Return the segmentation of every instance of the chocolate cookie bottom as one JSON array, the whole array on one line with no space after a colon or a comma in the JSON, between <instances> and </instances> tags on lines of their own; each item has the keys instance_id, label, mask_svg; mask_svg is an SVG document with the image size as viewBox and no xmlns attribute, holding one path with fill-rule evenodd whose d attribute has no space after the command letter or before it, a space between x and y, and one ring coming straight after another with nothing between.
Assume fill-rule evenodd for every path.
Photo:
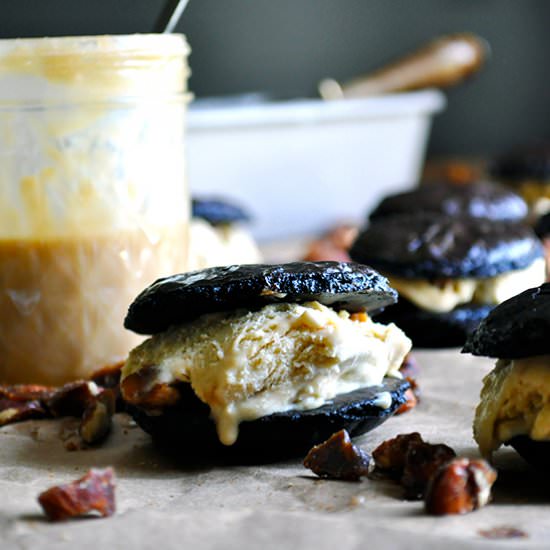
<instances>
[{"instance_id":1,"label":"chocolate cookie bottom","mask_svg":"<svg viewBox=\"0 0 550 550\"><path fill-rule=\"evenodd\" d=\"M408 381L386 377L381 385L368 387L337 396L328 403L318 408L304 411L291 410L265 416L253 421L240 422L238 439L231 447L220 444L214 423L210 416L209 407L199 400L187 383L180 389L183 399L176 405L166 409L157 415L150 415L135 406L128 406L128 411L139 425L150 435L158 446L184 460L192 461L202 457L234 461L245 463L274 461L302 455L314 445L321 443L334 433L345 428L352 437L360 435L373 429L389 418L406 400L405 393L409 386ZM391 405L383 409L380 394L391 394Z\"/></svg>"}]
</instances>

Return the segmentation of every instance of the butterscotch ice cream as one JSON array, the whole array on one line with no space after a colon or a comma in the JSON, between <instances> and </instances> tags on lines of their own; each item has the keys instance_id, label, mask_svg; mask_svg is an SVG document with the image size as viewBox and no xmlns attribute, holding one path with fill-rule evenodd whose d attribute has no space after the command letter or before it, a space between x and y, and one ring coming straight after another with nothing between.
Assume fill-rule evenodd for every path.
<instances>
[{"instance_id":1,"label":"butterscotch ice cream","mask_svg":"<svg viewBox=\"0 0 550 550\"><path fill-rule=\"evenodd\" d=\"M258 311L241 310L204 315L194 321L176 326L149 339L132 351L123 370L123 380L147 367L156 374L148 381L152 385L180 381L189 382L197 396L210 407L222 443L230 445L237 440L239 423L244 420L253 420L263 416L292 409L305 410L321 406L336 395L379 384L386 375L396 376L405 356L411 348L411 342L399 328L392 324L387 326L373 322L366 314L353 317L346 311L338 312L317 302L302 303L269 304Z\"/></svg>"},{"instance_id":2,"label":"butterscotch ice cream","mask_svg":"<svg viewBox=\"0 0 550 550\"><path fill-rule=\"evenodd\" d=\"M538 286L545 280L545 260L541 258L536 260L529 266L523 269L512 270L493 277L483 278L450 278L437 281L431 281L423 279L407 279L396 277L391 277L392 286L403 296L418 307L434 312L449 312L459 305L468 303L496 305L514 296L526 288Z\"/></svg>"},{"instance_id":3,"label":"butterscotch ice cream","mask_svg":"<svg viewBox=\"0 0 550 550\"><path fill-rule=\"evenodd\" d=\"M550 441L550 356L536 356L514 360L498 360L494 370L485 377L482 391L474 422L474 435L483 456L489 456L504 443L519 435L524 435L535 441Z\"/></svg>"}]
</instances>

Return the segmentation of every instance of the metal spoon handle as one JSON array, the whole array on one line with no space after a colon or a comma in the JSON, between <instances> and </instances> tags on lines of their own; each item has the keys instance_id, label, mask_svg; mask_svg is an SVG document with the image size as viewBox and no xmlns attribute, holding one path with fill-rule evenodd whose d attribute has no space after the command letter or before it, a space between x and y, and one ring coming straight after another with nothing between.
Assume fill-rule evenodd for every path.
<instances>
[{"instance_id":1,"label":"metal spoon handle","mask_svg":"<svg viewBox=\"0 0 550 550\"><path fill-rule=\"evenodd\" d=\"M163 9L155 25L155 32L160 33L169 33L173 32L183 12L187 5L189 0L168 0Z\"/></svg>"},{"instance_id":2,"label":"metal spoon handle","mask_svg":"<svg viewBox=\"0 0 550 550\"><path fill-rule=\"evenodd\" d=\"M454 85L480 69L489 53L489 46L484 40L470 33L462 33L439 38L413 53L369 75L357 78L347 83L341 84L331 79L323 80L319 86L320 95L326 99L333 99L345 97L359 97L431 87L446 87Z\"/></svg>"}]
</instances>

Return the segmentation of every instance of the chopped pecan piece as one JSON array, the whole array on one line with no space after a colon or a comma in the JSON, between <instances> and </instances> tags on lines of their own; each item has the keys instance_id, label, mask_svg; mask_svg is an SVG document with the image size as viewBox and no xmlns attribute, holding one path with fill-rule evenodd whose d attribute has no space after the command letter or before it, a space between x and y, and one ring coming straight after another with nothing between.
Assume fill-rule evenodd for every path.
<instances>
[{"instance_id":1,"label":"chopped pecan piece","mask_svg":"<svg viewBox=\"0 0 550 550\"><path fill-rule=\"evenodd\" d=\"M420 369L418 363L413 355L410 353L405 356L405 358L399 370L403 377L409 380L416 380L420 372Z\"/></svg>"},{"instance_id":2,"label":"chopped pecan piece","mask_svg":"<svg viewBox=\"0 0 550 550\"><path fill-rule=\"evenodd\" d=\"M430 481L426 492L425 507L427 512L435 515L458 514L468 513L485 505L489 502L491 495L491 488L497 476L495 472L485 460L472 460L465 458L458 458L440 467Z\"/></svg>"},{"instance_id":3,"label":"chopped pecan piece","mask_svg":"<svg viewBox=\"0 0 550 550\"><path fill-rule=\"evenodd\" d=\"M309 261L325 261L329 260L346 262L350 261L348 250L358 234L358 228L350 225L342 225L334 228L320 238L311 242L309 246L304 260Z\"/></svg>"},{"instance_id":4,"label":"chopped pecan piece","mask_svg":"<svg viewBox=\"0 0 550 550\"><path fill-rule=\"evenodd\" d=\"M53 521L60 521L84 515L92 511L97 511L101 516L106 517L115 513L115 483L114 472L112 468L92 469L83 477L70 483L52 487L39 495L38 500L48 518Z\"/></svg>"},{"instance_id":5,"label":"chopped pecan piece","mask_svg":"<svg viewBox=\"0 0 550 550\"><path fill-rule=\"evenodd\" d=\"M454 450L448 446L443 444L430 444L422 441L413 443L407 449L405 464L400 482L405 489L405 497L411 499L420 499L424 496L428 483L442 465L447 463L457 456Z\"/></svg>"},{"instance_id":6,"label":"chopped pecan piece","mask_svg":"<svg viewBox=\"0 0 550 550\"><path fill-rule=\"evenodd\" d=\"M116 400L115 393L112 389L104 389L89 403L83 414L79 432L84 442L88 444L94 444L102 442L111 430L112 420L115 410L115 404Z\"/></svg>"},{"instance_id":7,"label":"chopped pecan piece","mask_svg":"<svg viewBox=\"0 0 550 550\"><path fill-rule=\"evenodd\" d=\"M149 409L153 409L162 408L176 404L180 399L180 391L175 387L166 383L157 383L158 368L154 366L141 368L139 371L129 375L121 383L121 391L125 401L132 404Z\"/></svg>"},{"instance_id":8,"label":"chopped pecan piece","mask_svg":"<svg viewBox=\"0 0 550 550\"><path fill-rule=\"evenodd\" d=\"M407 412L413 409L418 404L418 400L412 388L409 388L405 393L406 401L396 410L395 415L399 415ZM409 383L411 382L407 379Z\"/></svg>"},{"instance_id":9,"label":"chopped pecan piece","mask_svg":"<svg viewBox=\"0 0 550 550\"><path fill-rule=\"evenodd\" d=\"M365 312L357 312L350 314L350 320L358 322L367 322L369 318L367 313Z\"/></svg>"},{"instance_id":10,"label":"chopped pecan piece","mask_svg":"<svg viewBox=\"0 0 550 550\"><path fill-rule=\"evenodd\" d=\"M90 380L94 382L99 386L112 389L118 387L120 383L121 373L122 368L124 365L124 361L111 365L107 365L92 373Z\"/></svg>"},{"instance_id":11,"label":"chopped pecan piece","mask_svg":"<svg viewBox=\"0 0 550 550\"><path fill-rule=\"evenodd\" d=\"M347 262L351 261L349 254L346 250L341 249L329 242L323 240L319 240L311 243L305 256L304 257L304 261L332 261Z\"/></svg>"},{"instance_id":12,"label":"chopped pecan piece","mask_svg":"<svg viewBox=\"0 0 550 550\"><path fill-rule=\"evenodd\" d=\"M326 239L330 241L334 246L347 251L352 245L358 234L359 230L357 226L347 224L343 224L335 227L326 234Z\"/></svg>"},{"instance_id":13,"label":"chopped pecan piece","mask_svg":"<svg viewBox=\"0 0 550 550\"><path fill-rule=\"evenodd\" d=\"M29 419L46 418L49 416L48 412L43 406L41 402L37 400L23 401L4 398L0 398L0 426L1 426Z\"/></svg>"},{"instance_id":14,"label":"chopped pecan piece","mask_svg":"<svg viewBox=\"0 0 550 550\"><path fill-rule=\"evenodd\" d=\"M384 442L377 447L373 452L373 457L377 468L388 472L399 479L402 475L406 462L406 457L409 446L414 443L422 443L423 441L418 431L408 434L402 434Z\"/></svg>"},{"instance_id":15,"label":"chopped pecan piece","mask_svg":"<svg viewBox=\"0 0 550 550\"><path fill-rule=\"evenodd\" d=\"M84 414L82 431L84 442L96 442L102 439L109 429L113 395L116 400L116 410L123 410L122 400L119 396L120 371L123 363L105 367L94 374L91 380L83 380L69 383L59 388L55 388L32 384L24 385L0 386L0 426L11 423L32 418L40 418L74 416L79 418ZM109 388L109 393L98 400L98 396L102 394L103 388Z\"/></svg>"},{"instance_id":16,"label":"chopped pecan piece","mask_svg":"<svg viewBox=\"0 0 550 550\"><path fill-rule=\"evenodd\" d=\"M81 416L86 409L94 400L100 391L99 387L93 381L85 381L81 380L66 384L57 390L45 403L54 417L70 416Z\"/></svg>"},{"instance_id":17,"label":"chopped pecan piece","mask_svg":"<svg viewBox=\"0 0 550 550\"><path fill-rule=\"evenodd\" d=\"M33 400L41 401L47 399L55 392L55 388L33 384L17 384L19 385L3 386L0 385L0 399L5 398L14 401L35 401Z\"/></svg>"},{"instance_id":18,"label":"chopped pecan piece","mask_svg":"<svg viewBox=\"0 0 550 550\"><path fill-rule=\"evenodd\" d=\"M123 361L118 363L104 367L91 375L90 380L94 382L99 386L103 388L111 389L114 391L116 400L116 412L121 412L125 411L125 403L121 396L120 387L121 371L124 363Z\"/></svg>"},{"instance_id":19,"label":"chopped pecan piece","mask_svg":"<svg viewBox=\"0 0 550 550\"><path fill-rule=\"evenodd\" d=\"M420 392L416 378L419 373L419 368L416 360L410 352L405 358L399 370L402 375L409 383L411 387L405 394L407 401L398 408L395 414L398 415L409 411L417 405L420 399Z\"/></svg>"},{"instance_id":20,"label":"chopped pecan piece","mask_svg":"<svg viewBox=\"0 0 550 550\"><path fill-rule=\"evenodd\" d=\"M453 459L457 455L451 448L443 444L432 444L424 442L418 431L408 434L403 434L384 442L376 448L373 454L377 469L386 471L401 483L405 489L407 498L422 498L428 482L440 466Z\"/></svg>"},{"instance_id":21,"label":"chopped pecan piece","mask_svg":"<svg viewBox=\"0 0 550 550\"><path fill-rule=\"evenodd\" d=\"M340 430L324 442L312 448L304 460L304 466L310 469L316 474L321 477L351 481L357 481L363 476L367 476L372 469L374 463L368 454L353 444L346 430Z\"/></svg>"}]
</instances>

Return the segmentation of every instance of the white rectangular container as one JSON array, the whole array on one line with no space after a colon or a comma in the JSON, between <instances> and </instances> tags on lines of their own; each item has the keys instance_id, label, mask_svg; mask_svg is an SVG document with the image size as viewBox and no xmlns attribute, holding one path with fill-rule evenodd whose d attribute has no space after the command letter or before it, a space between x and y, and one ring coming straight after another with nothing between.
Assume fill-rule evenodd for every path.
<instances>
[{"instance_id":1,"label":"white rectangular container","mask_svg":"<svg viewBox=\"0 0 550 550\"><path fill-rule=\"evenodd\" d=\"M432 115L445 107L445 96L435 89L355 100L327 101L311 99L246 105L191 108L188 119L187 155L189 180L192 193L197 196L227 196L247 207L254 215L253 232L261 241L316 234L337 223L344 221L361 222L366 214L384 195L410 187L416 183L423 161Z\"/></svg>"}]
</instances>

